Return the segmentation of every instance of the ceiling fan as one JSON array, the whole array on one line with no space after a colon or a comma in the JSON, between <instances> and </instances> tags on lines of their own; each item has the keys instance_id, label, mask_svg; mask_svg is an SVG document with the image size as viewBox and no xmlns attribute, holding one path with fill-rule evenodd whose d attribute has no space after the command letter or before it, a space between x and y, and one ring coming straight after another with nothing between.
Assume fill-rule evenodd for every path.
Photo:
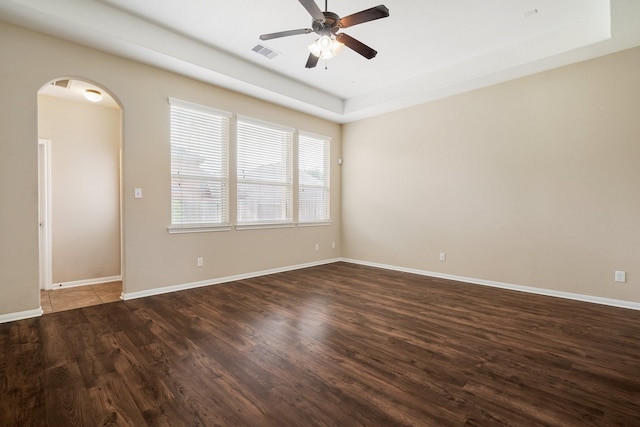
<instances>
[{"instance_id":1,"label":"ceiling fan","mask_svg":"<svg viewBox=\"0 0 640 427\"><path fill-rule=\"evenodd\" d=\"M330 58L334 56L341 45L344 45L368 59L376 57L377 51L345 33L337 33L341 29L389 16L389 9L383 5L376 6L341 18L340 16L327 10L327 0L325 0L325 9L323 13L314 0L298 0L313 19L311 28L298 29L260 35L260 40L266 40L314 32L321 36L309 48L311 52L306 63L306 68L314 68L320 58Z\"/></svg>"}]
</instances>

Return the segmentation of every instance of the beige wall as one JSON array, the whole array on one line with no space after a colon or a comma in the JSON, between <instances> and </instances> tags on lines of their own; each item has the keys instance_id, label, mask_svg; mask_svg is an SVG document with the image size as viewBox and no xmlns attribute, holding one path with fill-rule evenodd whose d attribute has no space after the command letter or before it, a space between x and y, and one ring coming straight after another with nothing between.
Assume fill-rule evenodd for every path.
<instances>
[{"instance_id":1,"label":"beige wall","mask_svg":"<svg viewBox=\"0 0 640 427\"><path fill-rule=\"evenodd\" d=\"M640 47L615 54L347 125L343 132L343 255L348 258L458 276L638 302L640 294ZM627 270L627 284L614 283L614 270ZM446 262L439 262L439 252L447 253Z\"/></svg>"},{"instance_id":2,"label":"beige wall","mask_svg":"<svg viewBox=\"0 0 640 427\"><path fill-rule=\"evenodd\" d=\"M134 292L340 257L460 276L638 302L640 297L640 123L637 116L640 109L640 47L627 51L340 127L336 124L71 43L0 22L0 265L0 315L32 310L39 306L38 279L37 177L37 93L41 86L57 77L78 77L99 83L110 90L123 106L123 203L125 292ZM175 97L332 137L332 226L170 235L166 230L170 220L168 97ZM613 270L627 270L628 284L613 283ZM144 200L133 200L133 188L143 187ZM194 267L197 256L205 257L205 268ZM438 252L447 252L447 262L438 262ZM342 148L343 168L334 166ZM313 251L314 243L321 243L321 251Z\"/></svg>"},{"instance_id":3,"label":"beige wall","mask_svg":"<svg viewBox=\"0 0 640 427\"><path fill-rule=\"evenodd\" d=\"M0 221L0 315L37 309L39 305L38 277L37 178L37 91L46 83L60 77L75 77L95 82L109 90L123 107L123 243L125 292L134 292L325 260L340 256L340 169L335 166L341 147L340 126L333 123L134 62L4 23L0 23L0 183L1 214ZM331 184L332 188L331 211L333 225L329 226L170 235L167 230L170 220L170 189L169 110L168 97L174 97L332 137ZM144 199L133 199L133 189L142 187ZM204 257L205 267L196 268L196 257ZM314 251L315 242L320 244L320 251ZM330 247L335 240L336 250Z\"/></svg>"},{"instance_id":4,"label":"beige wall","mask_svg":"<svg viewBox=\"0 0 640 427\"><path fill-rule=\"evenodd\" d=\"M121 275L120 258L120 204L119 161L121 130L120 111L117 109L42 95L38 95L38 137L51 140L52 218L52 284L117 276Z\"/></svg>"}]
</instances>

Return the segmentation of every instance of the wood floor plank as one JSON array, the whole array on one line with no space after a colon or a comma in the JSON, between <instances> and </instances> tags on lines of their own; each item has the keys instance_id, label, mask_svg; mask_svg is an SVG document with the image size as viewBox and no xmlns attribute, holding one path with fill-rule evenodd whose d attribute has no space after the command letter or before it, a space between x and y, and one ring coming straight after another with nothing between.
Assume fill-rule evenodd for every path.
<instances>
[{"instance_id":1,"label":"wood floor plank","mask_svg":"<svg viewBox=\"0 0 640 427\"><path fill-rule=\"evenodd\" d=\"M94 410L93 403L90 401L83 383L82 376L76 362L65 364L45 369L44 381L45 401L47 420L49 425L72 426L82 426L91 425L94 420Z\"/></svg>"},{"instance_id":2,"label":"wood floor plank","mask_svg":"<svg viewBox=\"0 0 640 427\"><path fill-rule=\"evenodd\" d=\"M16 335L17 340L9 340L6 347L12 354L12 358L0 359L0 425L41 425L45 418L44 395L44 389L42 381L43 368L39 342L34 342L30 339L24 340L25 337ZM38 323L31 321L17 327L14 332L26 325L31 326Z\"/></svg>"},{"instance_id":3,"label":"wood floor plank","mask_svg":"<svg viewBox=\"0 0 640 427\"><path fill-rule=\"evenodd\" d=\"M134 400L125 384L123 379L116 374L109 374L101 375L96 385L88 389L89 399L92 403L94 417L94 421L93 425L100 426L126 426L133 427L144 426L146 422L139 408L135 405Z\"/></svg>"},{"instance_id":4,"label":"wood floor plank","mask_svg":"<svg viewBox=\"0 0 640 427\"><path fill-rule=\"evenodd\" d=\"M124 332L117 332L113 334L101 337L101 340L105 346L110 349L110 353L116 370L121 377L127 380L127 385L138 407L143 411L153 411L161 407L166 402L173 398L172 394L150 366L143 362L144 358L139 351L128 339Z\"/></svg>"},{"instance_id":5,"label":"wood floor plank","mask_svg":"<svg viewBox=\"0 0 640 427\"><path fill-rule=\"evenodd\" d=\"M40 324L40 336L42 348L42 355L44 366L48 368L67 364L74 361L74 357L67 345L66 338L63 332L65 327L61 321L63 317L61 312L60 314L50 314L42 318Z\"/></svg>"},{"instance_id":6,"label":"wood floor plank","mask_svg":"<svg viewBox=\"0 0 640 427\"><path fill-rule=\"evenodd\" d=\"M640 421L640 312L450 281L344 263L336 263L185 291L49 314L41 318L0 324L0 425L247 426L638 426Z\"/></svg>"},{"instance_id":7,"label":"wood floor plank","mask_svg":"<svg viewBox=\"0 0 640 427\"><path fill-rule=\"evenodd\" d=\"M68 313L70 315L76 315L73 322L66 326L63 332L66 342L71 351L74 355L82 376L85 388L91 388L96 384L100 377L109 373L116 371L107 349L95 334L93 329L81 310L73 310Z\"/></svg>"}]
</instances>

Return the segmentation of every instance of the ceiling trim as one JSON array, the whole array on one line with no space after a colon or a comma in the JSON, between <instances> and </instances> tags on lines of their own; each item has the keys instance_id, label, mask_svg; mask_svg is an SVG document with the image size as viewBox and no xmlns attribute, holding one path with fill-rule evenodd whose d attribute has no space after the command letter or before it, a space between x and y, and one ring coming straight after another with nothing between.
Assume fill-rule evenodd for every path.
<instances>
[{"instance_id":1,"label":"ceiling trim","mask_svg":"<svg viewBox=\"0 0 640 427\"><path fill-rule=\"evenodd\" d=\"M640 45L640 2L636 0L611 0L610 21L580 22L562 29L563 37L569 40L582 36L585 27L593 31L586 37L587 44L577 49L571 48L571 44L556 46L550 51L551 41L558 40L559 33L551 33L520 45L521 57L503 48L391 85L382 90L348 99L343 99L299 81L284 76L211 46L176 33L98 2L79 0L7 0L0 2L2 20L177 73L241 93L339 123L345 123L445 97ZM487 68L487 58L492 67Z\"/></svg>"}]
</instances>

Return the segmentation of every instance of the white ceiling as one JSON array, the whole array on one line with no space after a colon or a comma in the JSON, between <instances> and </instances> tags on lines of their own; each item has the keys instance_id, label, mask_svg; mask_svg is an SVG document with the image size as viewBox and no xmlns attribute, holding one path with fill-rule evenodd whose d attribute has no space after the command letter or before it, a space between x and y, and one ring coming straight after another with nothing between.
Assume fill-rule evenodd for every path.
<instances>
[{"instance_id":1,"label":"white ceiling","mask_svg":"<svg viewBox=\"0 0 640 427\"><path fill-rule=\"evenodd\" d=\"M329 0L329 10L343 16L383 3L390 9L390 17L340 30L377 49L378 55L370 61L345 48L340 55L311 69L304 68L308 54L307 46L318 37L314 33L264 41L259 40L259 34L311 27L311 18L298 0L0 0L0 19L187 75L211 83L342 123L351 121L635 46L640 45L640 0L421 0ZM250 50L259 43L281 53L275 59L268 59ZM316 2L324 11L324 1Z\"/></svg>"}]
</instances>

